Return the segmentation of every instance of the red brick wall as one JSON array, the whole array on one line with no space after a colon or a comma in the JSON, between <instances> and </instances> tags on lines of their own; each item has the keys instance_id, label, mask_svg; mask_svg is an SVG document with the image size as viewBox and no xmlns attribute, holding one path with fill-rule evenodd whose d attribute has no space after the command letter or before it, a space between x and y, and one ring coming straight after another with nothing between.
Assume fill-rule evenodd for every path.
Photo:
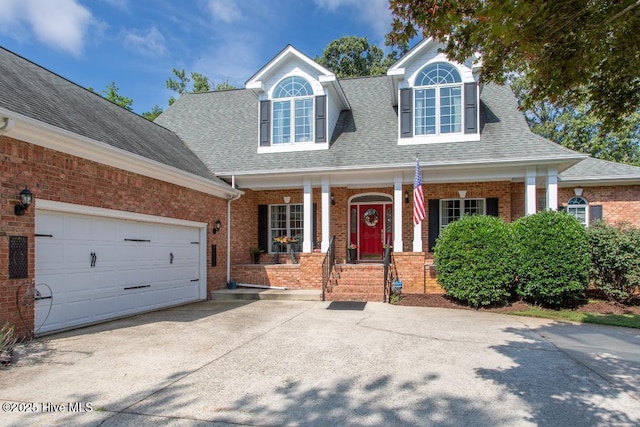
<instances>
[{"instance_id":1,"label":"red brick wall","mask_svg":"<svg viewBox=\"0 0 640 427\"><path fill-rule=\"evenodd\" d=\"M235 282L270 286L277 286L286 287L290 289L322 289L322 263L326 254L316 253L303 253L298 255L299 263L295 264L288 263L284 264L242 264L232 265L231 277Z\"/></svg>"},{"instance_id":2,"label":"red brick wall","mask_svg":"<svg viewBox=\"0 0 640 427\"><path fill-rule=\"evenodd\" d=\"M209 223L207 237L207 291L224 287L226 282L226 200L182 187L103 165L20 141L0 136L0 154L2 161L0 168L0 205L1 209L0 248L0 322L7 320L15 325L20 334L26 334L16 304L16 295L21 285L29 283L34 279L35 257L34 226L35 208L39 200L50 200L194 221ZM29 248L29 279L8 279L8 246L9 236L27 236ZM18 200L18 194L26 185L34 195L34 203L21 218L14 215L14 207ZM28 325L33 326L33 307L22 307L22 314ZM211 244L217 245L217 267L211 267ZM218 219L222 221L223 226L220 232L214 235L210 226Z\"/></svg>"},{"instance_id":3,"label":"red brick wall","mask_svg":"<svg viewBox=\"0 0 640 427\"><path fill-rule=\"evenodd\" d=\"M595 187L583 187L582 197L586 199L590 205L603 205L603 217L606 222L613 224L625 222L636 227L640 227L640 185L634 185L632 186L615 186L607 187L603 186ZM558 192L558 198L559 204L565 206L570 199L575 196L573 187L569 188L560 188Z\"/></svg>"}]
</instances>

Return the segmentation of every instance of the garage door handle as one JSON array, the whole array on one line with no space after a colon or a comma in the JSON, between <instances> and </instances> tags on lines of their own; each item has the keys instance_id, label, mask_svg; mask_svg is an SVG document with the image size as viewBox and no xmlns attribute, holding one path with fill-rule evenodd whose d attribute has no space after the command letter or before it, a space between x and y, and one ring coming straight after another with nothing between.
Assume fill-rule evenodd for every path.
<instances>
[{"instance_id":1,"label":"garage door handle","mask_svg":"<svg viewBox=\"0 0 640 427\"><path fill-rule=\"evenodd\" d=\"M198 278L196 279L189 280L192 282L197 282L200 280Z\"/></svg>"},{"instance_id":2,"label":"garage door handle","mask_svg":"<svg viewBox=\"0 0 640 427\"><path fill-rule=\"evenodd\" d=\"M170 253L170 264L173 264L174 258L174 254L172 253Z\"/></svg>"},{"instance_id":3,"label":"garage door handle","mask_svg":"<svg viewBox=\"0 0 640 427\"><path fill-rule=\"evenodd\" d=\"M97 254L95 252L91 252L90 257L91 255L91 267L95 267L96 265L97 258Z\"/></svg>"}]
</instances>

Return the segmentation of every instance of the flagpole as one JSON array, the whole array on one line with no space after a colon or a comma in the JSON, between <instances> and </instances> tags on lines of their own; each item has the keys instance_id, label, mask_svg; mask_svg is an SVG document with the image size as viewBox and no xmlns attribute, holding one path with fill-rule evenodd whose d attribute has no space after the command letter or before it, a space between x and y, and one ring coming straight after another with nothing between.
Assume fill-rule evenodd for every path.
<instances>
[{"instance_id":1,"label":"flagpole","mask_svg":"<svg viewBox=\"0 0 640 427\"><path fill-rule=\"evenodd\" d=\"M413 252L423 252L422 235L422 222L426 215L423 189L422 182L422 176L419 163L419 159L416 155L416 162L414 178L413 205L414 234L413 241Z\"/></svg>"}]
</instances>

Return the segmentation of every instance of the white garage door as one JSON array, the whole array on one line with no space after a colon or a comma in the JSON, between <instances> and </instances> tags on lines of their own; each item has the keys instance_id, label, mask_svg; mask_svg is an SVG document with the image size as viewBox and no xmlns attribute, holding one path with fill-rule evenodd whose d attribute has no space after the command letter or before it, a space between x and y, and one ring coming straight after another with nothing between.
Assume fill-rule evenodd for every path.
<instances>
[{"instance_id":1,"label":"white garage door","mask_svg":"<svg viewBox=\"0 0 640 427\"><path fill-rule=\"evenodd\" d=\"M35 328L38 333L47 332L92 323L200 299L205 280L200 280L200 229L195 227L129 220L71 213L38 210L36 214L35 274L36 284Z\"/></svg>"}]
</instances>

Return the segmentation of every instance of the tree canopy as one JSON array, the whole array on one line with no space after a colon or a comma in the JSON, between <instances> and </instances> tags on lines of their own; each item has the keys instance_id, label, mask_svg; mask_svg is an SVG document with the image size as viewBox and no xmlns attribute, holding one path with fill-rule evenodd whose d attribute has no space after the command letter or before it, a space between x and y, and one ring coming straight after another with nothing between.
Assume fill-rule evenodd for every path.
<instances>
[{"instance_id":1,"label":"tree canopy","mask_svg":"<svg viewBox=\"0 0 640 427\"><path fill-rule=\"evenodd\" d=\"M394 63L397 59L397 53L394 51L385 56L383 50L373 44L369 44L366 37L346 36L330 42L325 48L321 57L316 57L315 61L334 72L338 78L364 76L372 76L385 74L388 67Z\"/></svg>"},{"instance_id":2,"label":"tree canopy","mask_svg":"<svg viewBox=\"0 0 640 427\"><path fill-rule=\"evenodd\" d=\"M445 51L451 59L461 62L478 51L482 56L482 79L487 82L503 83L509 72L527 76L532 87L524 101L526 109L536 102L568 103L589 105L591 113L601 119L606 127L622 125L625 118L637 113L640 107L640 0L534 0L524 1L482 0L390 0L390 8L394 17L389 40L393 45L402 46L417 36L432 37L446 45Z\"/></svg>"},{"instance_id":3,"label":"tree canopy","mask_svg":"<svg viewBox=\"0 0 640 427\"><path fill-rule=\"evenodd\" d=\"M110 82L105 88L102 93L104 98L132 112L132 108L133 100L130 98L126 97L119 94L119 89L114 82ZM88 87L87 89L92 92L95 92L92 87Z\"/></svg>"},{"instance_id":4,"label":"tree canopy","mask_svg":"<svg viewBox=\"0 0 640 427\"><path fill-rule=\"evenodd\" d=\"M211 91L211 83L205 75L195 72L191 72L189 77L184 69L180 70L173 68L172 73L175 78L171 77L166 80L166 88L175 91L179 96L186 92L198 93ZM215 85L213 89L215 91L236 89L234 85L229 84L228 79L223 82ZM168 101L168 105L172 105L175 101L175 97L171 96ZM193 84L189 90L189 83L193 80Z\"/></svg>"},{"instance_id":5,"label":"tree canopy","mask_svg":"<svg viewBox=\"0 0 640 427\"><path fill-rule=\"evenodd\" d=\"M533 132L558 143L568 148L602 159L640 166L640 111L623 118L615 130L604 129L602 120L596 116L590 107L584 103L575 105L571 104L558 105L544 101L532 102L524 112L526 120ZM520 103L527 98L531 85L527 78L519 77L514 80L511 86Z\"/></svg>"}]
</instances>

